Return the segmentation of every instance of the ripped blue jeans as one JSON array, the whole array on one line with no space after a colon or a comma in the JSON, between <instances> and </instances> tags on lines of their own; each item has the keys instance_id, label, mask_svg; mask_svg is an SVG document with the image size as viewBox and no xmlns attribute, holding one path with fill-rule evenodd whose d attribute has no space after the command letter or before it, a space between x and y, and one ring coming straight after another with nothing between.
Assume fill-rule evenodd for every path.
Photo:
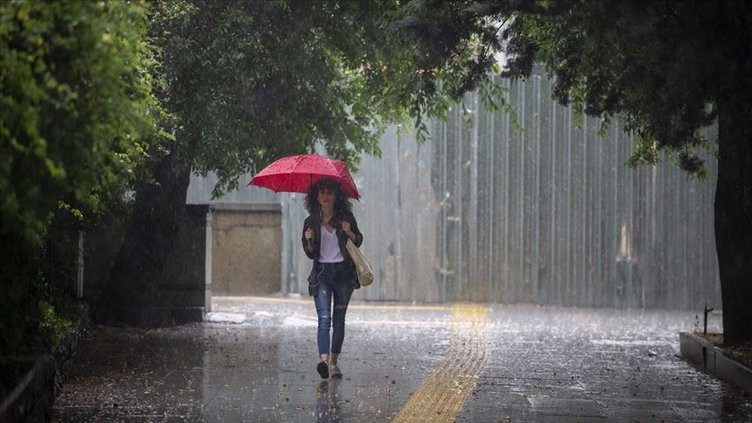
<instances>
[{"instance_id":1,"label":"ripped blue jeans","mask_svg":"<svg viewBox=\"0 0 752 423\"><path fill-rule=\"evenodd\" d=\"M317 276L318 284L318 290L314 298L318 321L317 340L319 354L340 354L345 332L345 317L347 309L353 290L351 279L351 264L344 262L340 263L320 263L320 271ZM333 327L330 346L330 331ZM334 308L332 313L332 299Z\"/></svg>"}]
</instances>

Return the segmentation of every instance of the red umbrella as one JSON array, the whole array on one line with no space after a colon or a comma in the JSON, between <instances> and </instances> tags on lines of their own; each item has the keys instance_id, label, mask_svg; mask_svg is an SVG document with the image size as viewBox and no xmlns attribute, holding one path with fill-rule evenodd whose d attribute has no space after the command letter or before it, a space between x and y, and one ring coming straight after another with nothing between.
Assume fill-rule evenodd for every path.
<instances>
[{"instance_id":1,"label":"red umbrella","mask_svg":"<svg viewBox=\"0 0 752 423\"><path fill-rule=\"evenodd\" d=\"M269 165L254 176L248 184L267 188L277 192L291 192L308 193L311 186L319 180L325 178L330 178L340 183L347 197L358 199L359 194L345 163L341 161L315 154L306 154L281 158Z\"/></svg>"}]
</instances>

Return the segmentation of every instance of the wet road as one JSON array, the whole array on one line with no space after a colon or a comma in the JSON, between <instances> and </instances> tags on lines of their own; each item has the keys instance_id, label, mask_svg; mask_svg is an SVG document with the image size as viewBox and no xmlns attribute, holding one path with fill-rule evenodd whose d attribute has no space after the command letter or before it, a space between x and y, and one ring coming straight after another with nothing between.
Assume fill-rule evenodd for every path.
<instances>
[{"instance_id":1,"label":"wet road","mask_svg":"<svg viewBox=\"0 0 752 423\"><path fill-rule=\"evenodd\" d=\"M580 309L550 307L464 304L441 306L351 303L344 349L340 361L344 379L322 381L316 372L315 311L308 299L244 297L215 299L208 322L164 329L146 330L97 327L84 339L68 379L55 404L54 421L370 421L458 421L463 422L540 421L752 421L752 399L749 394L703 374L678 357L678 331L693 331L697 319L690 312Z\"/></svg>"}]
</instances>

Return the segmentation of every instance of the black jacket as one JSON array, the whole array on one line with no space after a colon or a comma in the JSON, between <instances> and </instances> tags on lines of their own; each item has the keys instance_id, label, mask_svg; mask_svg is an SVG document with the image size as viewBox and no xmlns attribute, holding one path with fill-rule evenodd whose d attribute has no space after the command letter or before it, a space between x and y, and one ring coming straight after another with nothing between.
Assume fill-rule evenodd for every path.
<instances>
[{"instance_id":1,"label":"black jacket","mask_svg":"<svg viewBox=\"0 0 752 423\"><path fill-rule=\"evenodd\" d=\"M309 295L314 295L317 290L318 284L316 277L319 271L319 261L321 220L320 215L316 214L307 217L304 222L302 236L301 238L304 251L309 259L313 259L313 266L308 278L309 286ZM336 213L332 218L331 225L335 228L340 250L346 262L350 264L352 269L351 276L353 286L356 290L360 287L354 265L350 256L346 248L347 236L341 229L341 223L345 221L349 222L351 226L351 231L355 234L356 238L354 244L359 247L363 241L363 234L358 230L357 222L354 216L351 212ZM314 244L313 252L309 252L306 247L307 243L305 236L305 232L308 227L312 229L314 233L313 246Z\"/></svg>"}]
</instances>

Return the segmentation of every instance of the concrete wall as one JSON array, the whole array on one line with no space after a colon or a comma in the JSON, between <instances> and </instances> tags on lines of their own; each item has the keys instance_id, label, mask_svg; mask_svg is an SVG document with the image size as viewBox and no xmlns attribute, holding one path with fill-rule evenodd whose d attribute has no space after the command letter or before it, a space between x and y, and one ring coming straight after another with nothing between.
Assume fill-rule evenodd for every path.
<instances>
[{"instance_id":1,"label":"concrete wall","mask_svg":"<svg viewBox=\"0 0 752 423\"><path fill-rule=\"evenodd\" d=\"M212 258L211 251L207 246L212 244L212 231L206 229L211 227L212 215L207 205L187 205L181 226L158 281L159 300L148 320L155 321L160 326L196 321L202 321L205 313L210 310L212 289Z\"/></svg>"},{"instance_id":2,"label":"concrete wall","mask_svg":"<svg viewBox=\"0 0 752 423\"><path fill-rule=\"evenodd\" d=\"M213 294L218 295L246 295L275 293L281 291L282 216L280 204L212 204L212 264Z\"/></svg>"},{"instance_id":3,"label":"concrete wall","mask_svg":"<svg viewBox=\"0 0 752 423\"><path fill-rule=\"evenodd\" d=\"M96 302L109 278L111 268L122 244L125 231L124 223L113 219L89 231L84 236L83 267L83 298L92 302Z\"/></svg>"},{"instance_id":4,"label":"concrete wall","mask_svg":"<svg viewBox=\"0 0 752 423\"><path fill-rule=\"evenodd\" d=\"M154 297L149 305L143 305L141 309L133 312L139 314L140 326L165 326L203 320L205 313L210 310L212 285L211 262L212 215L208 206L191 204L186 206L182 223L163 269L156 282ZM97 302L123 239L125 229L121 222L115 220L101 225L86 234L84 243L83 266L83 298L93 302Z\"/></svg>"}]
</instances>

